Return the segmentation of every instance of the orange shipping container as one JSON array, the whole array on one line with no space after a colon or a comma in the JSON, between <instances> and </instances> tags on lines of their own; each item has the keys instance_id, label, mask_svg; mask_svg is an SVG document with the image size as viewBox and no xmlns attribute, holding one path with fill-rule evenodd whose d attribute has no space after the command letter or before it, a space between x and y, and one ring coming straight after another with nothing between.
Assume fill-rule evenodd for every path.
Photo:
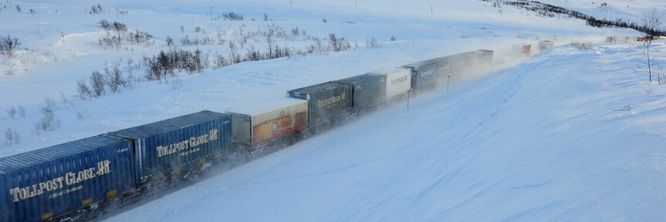
<instances>
[{"instance_id":1,"label":"orange shipping container","mask_svg":"<svg viewBox=\"0 0 666 222\"><path fill-rule=\"evenodd\" d=\"M229 113L232 120L232 140L235 145L243 146L248 148L251 153L271 143L277 141L287 138L304 130L307 126L307 101L299 100L291 100L288 103L256 112L240 113Z\"/></svg>"}]
</instances>

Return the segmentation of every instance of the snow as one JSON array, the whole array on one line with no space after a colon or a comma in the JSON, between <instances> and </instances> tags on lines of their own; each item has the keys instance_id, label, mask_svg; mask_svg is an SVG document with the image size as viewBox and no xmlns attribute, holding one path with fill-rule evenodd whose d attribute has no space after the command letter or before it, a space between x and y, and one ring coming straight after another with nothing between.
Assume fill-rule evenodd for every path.
<instances>
[{"instance_id":1,"label":"snow","mask_svg":"<svg viewBox=\"0 0 666 222\"><path fill-rule=\"evenodd\" d=\"M405 104L397 104L227 172L212 172L209 178L145 204L123 209L109 221L220 221L515 221L570 220L593 221L658 221L664 218L666 153L660 146L666 134L666 89L660 85L647 83L647 75L640 70L643 57L635 43L615 44L602 43L607 36L640 35L632 30L590 28L582 21L566 18L545 18L528 11L509 7L493 8L491 3L480 1L257 1L117 1L100 3L106 11L98 16L87 13L93 2L76 0L68 1L7 1L0 4L0 32L20 38L22 44L12 57L0 56L0 130L13 129L22 137L19 144L0 144L1 157L202 110L259 112L263 109L294 102L286 97L287 90L364 73L391 68L425 59L483 48L495 50L495 65L491 72L468 77L464 82L456 82L451 92L440 90L422 94ZM181 37L214 37L219 32L226 40L237 40L242 32L262 30L277 26L289 31L296 27L325 40L331 32L361 46L357 49L236 64L191 75L185 73L161 82L141 81L119 93L85 100L76 97L76 81L87 81L91 72L131 59L137 61L167 49L166 36L174 38L177 47L227 55L230 49L225 45L180 46ZM553 0L548 2L606 18L638 18L653 8L663 13L664 1L613 0L603 9L588 1ZM102 19L126 23L131 30L146 31L155 37L149 44L107 48L97 46L98 39L106 34L97 23ZM40 133L34 130L46 97L55 101L59 128ZM517 55L516 46L535 44L542 40L554 40L557 47L528 58ZM247 17L244 21L212 21L210 14L237 12ZM276 39L282 45L299 49L311 43L305 38ZM263 37L251 38L243 50L266 47ZM566 45L571 42L591 42L596 44L592 50L580 50ZM5 111L18 106L26 108L27 116L11 118ZM655 55L666 55L664 41L656 41ZM373 37L379 41L380 48L365 48L364 43ZM143 77L143 68L131 70L137 78ZM18 3L24 10L19 13L13 7ZM272 21L262 21L265 12Z\"/></svg>"},{"instance_id":2,"label":"snow","mask_svg":"<svg viewBox=\"0 0 666 222\"><path fill-rule=\"evenodd\" d=\"M399 104L307 140L256 161L200 182L109 219L109 221L181 221L185 220L220 221L560 221L659 221L665 217L666 195L663 191L665 184L666 150L662 148L665 126L654 120L662 119L666 110L665 88L656 87L646 94L645 74L632 71L632 62L625 57L640 57L640 52L625 45L602 45L590 50L580 51L572 47L560 47L536 56L526 63L493 73L484 78L459 85L449 94L442 90L422 95L411 101L409 109L403 104ZM666 53L666 44L662 42L658 47L660 55ZM626 105L633 107L629 111L620 110Z\"/></svg>"}]
</instances>

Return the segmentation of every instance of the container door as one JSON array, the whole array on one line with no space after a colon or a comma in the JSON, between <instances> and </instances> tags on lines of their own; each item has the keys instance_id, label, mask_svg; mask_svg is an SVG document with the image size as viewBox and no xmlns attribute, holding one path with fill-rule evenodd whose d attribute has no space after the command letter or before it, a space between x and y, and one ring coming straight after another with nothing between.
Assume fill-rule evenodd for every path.
<instances>
[{"instance_id":1,"label":"container door","mask_svg":"<svg viewBox=\"0 0 666 222\"><path fill-rule=\"evenodd\" d=\"M246 146L251 146L252 133L251 124L252 124L250 116L241 114L231 114L232 141L231 143Z\"/></svg>"}]
</instances>

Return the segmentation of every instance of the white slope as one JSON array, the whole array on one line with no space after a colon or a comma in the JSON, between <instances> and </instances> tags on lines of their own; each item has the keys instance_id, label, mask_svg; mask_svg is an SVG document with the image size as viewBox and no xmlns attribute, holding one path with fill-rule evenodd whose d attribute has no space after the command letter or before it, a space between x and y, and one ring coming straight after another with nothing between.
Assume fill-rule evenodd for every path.
<instances>
[{"instance_id":1,"label":"white slope","mask_svg":"<svg viewBox=\"0 0 666 222\"><path fill-rule=\"evenodd\" d=\"M398 104L297 144L248 164L200 182L109 219L109 221L424 221L662 221L666 216L666 148L666 87L646 83L647 75L633 69L641 59L641 52L628 45L604 45L588 50L580 50L570 47L560 47L539 55L522 65L493 73L485 78L459 85L449 93L440 90L424 94L411 101L409 109L403 104ZM666 55L666 43L658 42L656 55Z\"/></svg>"},{"instance_id":2,"label":"white slope","mask_svg":"<svg viewBox=\"0 0 666 222\"><path fill-rule=\"evenodd\" d=\"M543 0L542 2L560 6L575 10L603 19L613 20L620 19L627 21L634 22L638 24L642 24L644 20L643 20L653 9L655 12L655 16L662 21L666 21L666 2L659 0L643 0L639 1L615 0L593 1L551 0Z\"/></svg>"},{"instance_id":3,"label":"white slope","mask_svg":"<svg viewBox=\"0 0 666 222\"><path fill-rule=\"evenodd\" d=\"M498 9L483 1L444 2L360 1L357 7L344 2L319 1L309 2L294 1L288 2L256 1L239 3L235 1L115 1L101 4L106 11L100 15L88 14L93 2L77 0L64 2L40 1L8 1L0 4L0 33L8 33L24 42L12 58L0 55L0 132L14 132L20 136L19 144L6 144L5 138L0 138L0 156L12 155L107 132L126 128L207 109L220 112L246 109L284 98L287 90L385 68L394 67L429 58L482 48L505 51L518 43L534 43L544 39L555 39L558 45L581 39L603 39L609 35L627 34L636 35L633 31L614 29L598 29L587 27L579 20L544 18L523 10L508 8ZM274 24L288 31L297 27L325 40L330 32L362 45L359 49L337 53L329 53L239 64L209 70L203 74L190 75L183 73L167 82L136 82L133 88L125 88L116 94L108 94L95 99L81 100L76 95L76 81L88 81L91 71L100 71L118 61L125 65L130 58L139 61L142 57L155 55L159 50L167 50L166 36L173 37L178 48L184 47L177 43L184 35L216 38L218 30L228 40L238 37L234 33L265 29ZM99 36L105 35L97 23L102 19L126 23L129 28L148 32L156 37L151 45L133 45L116 48L104 48L97 45ZM35 125L43 117L39 107L44 105L45 97L55 101L55 116L60 126L52 131L36 131ZM210 19L211 12L216 16L227 11L246 15L246 21L223 21ZM204 54L229 54L227 45L199 45ZM7 111L20 106L26 109L26 117L10 117ZM256 42L251 41L238 53L244 53L252 47L262 48L265 44L260 36ZM380 48L364 49L364 41L375 37L381 44ZM280 42L290 47L302 47L303 40ZM143 78L145 67L131 71L136 78ZM263 13L267 14L272 21L262 21ZM22 13L12 8L19 4L23 9ZM201 27L206 33L195 32L195 27ZM390 42L390 36L395 36L398 41ZM35 9L35 14L27 13L28 9ZM127 76L130 71L123 69L123 74ZM4 75L11 70L13 75Z\"/></svg>"}]
</instances>

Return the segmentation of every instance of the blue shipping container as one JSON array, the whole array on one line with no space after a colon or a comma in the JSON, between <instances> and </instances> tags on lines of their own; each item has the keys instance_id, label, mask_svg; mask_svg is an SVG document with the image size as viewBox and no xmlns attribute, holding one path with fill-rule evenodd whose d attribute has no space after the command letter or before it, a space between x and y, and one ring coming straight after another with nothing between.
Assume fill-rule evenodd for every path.
<instances>
[{"instance_id":1,"label":"blue shipping container","mask_svg":"<svg viewBox=\"0 0 666 222\"><path fill-rule=\"evenodd\" d=\"M170 182L175 179L181 179L191 173L204 169L213 162L221 159L231 153L231 125L230 118L225 114L203 111L157 122L109 133L112 136L131 139L137 151L137 179L143 184L149 182L156 184L164 182Z\"/></svg>"},{"instance_id":2,"label":"blue shipping container","mask_svg":"<svg viewBox=\"0 0 666 222\"><path fill-rule=\"evenodd\" d=\"M59 217L71 211L84 207L89 207L112 200L126 192L131 192L135 186L135 176L132 171L134 157L129 140L109 138L101 135L79 140L45 148L0 159L0 221L6 222L21 221L40 221Z\"/></svg>"}]
</instances>

